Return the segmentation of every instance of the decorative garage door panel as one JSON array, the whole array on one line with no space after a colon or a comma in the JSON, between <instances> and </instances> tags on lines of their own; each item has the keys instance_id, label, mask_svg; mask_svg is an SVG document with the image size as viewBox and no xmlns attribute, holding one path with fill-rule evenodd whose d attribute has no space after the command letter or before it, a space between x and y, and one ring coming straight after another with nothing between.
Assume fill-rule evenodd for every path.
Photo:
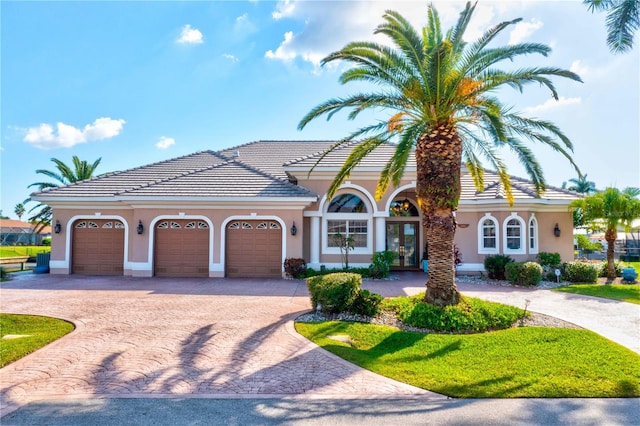
<instances>
[{"instance_id":1,"label":"decorative garage door panel","mask_svg":"<svg viewBox=\"0 0 640 426\"><path fill-rule=\"evenodd\" d=\"M210 231L209 226L206 222L199 220L164 220L157 223L155 233L155 253L154 270L155 276L178 277L209 277L209 239Z\"/></svg>"},{"instance_id":2,"label":"decorative garage door panel","mask_svg":"<svg viewBox=\"0 0 640 426\"><path fill-rule=\"evenodd\" d=\"M72 273L83 275L123 275L124 251L124 245L125 235L123 222L116 220L103 220L90 219L76 221L73 226L72 257Z\"/></svg>"},{"instance_id":3,"label":"decorative garage door panel","mask_svg":"<svg viewBox=\"0 0 640 426\"><path fill-rule=\"evenodd\" d=\"M280 278L282 274L282 230L278 222L266 220L260 221L240 221L232 221L227 227L226 240L226 276L231 277L275 277Z\"/></svg>"}]
</instances>

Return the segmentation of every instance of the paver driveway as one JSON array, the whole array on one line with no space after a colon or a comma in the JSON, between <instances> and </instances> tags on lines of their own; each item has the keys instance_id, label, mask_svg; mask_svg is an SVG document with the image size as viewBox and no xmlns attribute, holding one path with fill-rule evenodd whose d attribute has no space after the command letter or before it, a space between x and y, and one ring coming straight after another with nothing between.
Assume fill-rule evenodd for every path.
<instances>
[{"instance_id":1,"label":"paver driveway","mask_svg":"<svg viewBox=\"0 0 640 426\"><path fill-rule=\"evenodd\" d=\"M14 280L2 284L0 291L1 310L6 313L25 313L63 318L77 324L75 331L50 345L0 370L0 385L3 414L31 401L49 398L103 397L180 395L257 396L361 397L418 395L438 399L445 397L390 380L345 362L308 342L293 330L292 319L311 308L305 282L284 280L184 279L60 276L23 274Z\"/></svg>"}]
</instances>

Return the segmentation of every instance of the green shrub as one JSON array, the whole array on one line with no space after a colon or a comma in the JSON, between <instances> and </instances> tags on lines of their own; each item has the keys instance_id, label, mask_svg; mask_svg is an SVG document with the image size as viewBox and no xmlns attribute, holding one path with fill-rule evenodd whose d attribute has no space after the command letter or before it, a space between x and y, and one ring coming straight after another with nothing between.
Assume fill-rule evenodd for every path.
<instances>
[{"instance_id":1,"label":"green shrub","mask_svg":"<svg viewBox=\"0 0 640 426\"><path fill-rule=\"evenodd\" d=\"M356 296L354 300L348 309L352 313L366 316L373 317L379 312L379 308L383 298L382 296L376 293L373 293L366 289L362 289Z\"/></svg>"},{"instance_id":2,"label":"green shrub","mask_svg":"<svg viewBox=\"0 0 640 426\"><path fill-rule=\"evenodd\" d=\"M606 260L601 263L599 273L599 277L607 277L608 271L608 263ZM614 261L614 266L616 277L621 277L622 275L623 264L622 263L618 261Z\"/></svg>"},{"instance_id":3,"label":"green shrub","mask_svg":"<svg viewBox=\"0 0 640 426\"><path fill-rule=\"evenodd\" d=\"M574 261L564 264L563 269L563 279L570 282L577 283L596 283L600 269L600 265L587 262Z\"/></svg>"},{"instance_id":4,"label":"green shrub","mask_svg":"<svg viewBox=\"0 0 640 426\"><path fill-rule=\"evenodd\" d=\"M437 331L450 332L482 332L491 330L504 329L511 327L514 323L525 315L522 309L497 303L484 301L474 298L465 297L456 305L441 307L423 303L424 293L409 297L399 297L391 299L385 299L382 306L386 309L394 311L397 315L399 320L408 325Z\"/></svg>"},{"instance_id":5,"label":"green shrub","mask_svg":"<svg viewBox=\"0 0 640 426\"><path fill-rule=\"evenodd\" d=\"M352 304L359 292L362 280L360 275L352 273L332 273L308 278L307 283L311 298L313 308L315 311L319 307L322 312L329 313L339 313L347 310Z\"/></svg>"},{"instance_id":6,"label":"green shrub","mask_svg":"<svg viewBox=\"0 0 640 426\"><path fill-rule=\"evenodd\" d=\"M40 243L44 246L51 246L51 238L43 238L42 243Z\"/></svg>"},{"instance_id":7,"label":"green shrub","mask_svg":"<svg viewBox=\"0 0 640 426\"><path fill-rule=\"evenodd\" d=\"M288 277L297 279L305 276L306 270L306 263L304 259L300 258L287 258L284 262L284 266L285 272Z\"/></svg>"},{"instance_id":8,"label":"green shrub","mask_svg":"<svg viewBox=\"0 0 640 426\"><path fill-rule=\"evenodd\" d=\"M539 252L536 257L537 262L544 268L542 269L551 268L555 268L561 265L561 258L560 254L556 252L552 253L548 252Z\"/></svg>"},{"instance_id":9,"label":"green shrub","mask_svg":"<svg viewBox=\"0 0 640 426\"><path fill-rule=\"evenodd\" d=\"M513 262L513 259L511 257L503 255L492 255L486 257L484 261L484 266L489 278L494 279L505 279L505 267L507 263Z\"/></svg>"},{"instance_id":10,"label":"green shrub","mask_svg":"<svg viewBox=\"0 0 640 426\"><path fill-rule=\"evenodd\" d=\"M383 251L374 253L372 260L372 264L368 267L368 277L379 279L388 277L390 272L390 263L394 260L396 256L395 252L391 251Z\"/></svg>"},{"instance_id":11,"label":"green shrub","mask_svg":"<svg viewBox=\"0 0 640 426\"><path fill-rule=\"evenodd\" d=\"M542 266L535 262L509 262L505 268L505 273L506 277L512 285L529 286L535 286L539 284L542 279L543 270Z\"/></svg>"}]
</instances>

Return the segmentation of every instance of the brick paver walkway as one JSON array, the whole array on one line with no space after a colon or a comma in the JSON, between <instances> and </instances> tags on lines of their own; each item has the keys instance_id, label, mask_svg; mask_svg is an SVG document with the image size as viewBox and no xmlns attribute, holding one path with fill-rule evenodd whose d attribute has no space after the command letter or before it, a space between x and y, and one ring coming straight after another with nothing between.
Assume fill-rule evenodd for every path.
<instances>
[{"instance_id":1,"label":"brick paver walkway","mask_svg":"<svg viewBox=\"0 0 640 426\"><path fill-rule=\"evenodd\" d=\"M50 345L0 370L1 409L3 414L36 399L57 398L183 395L252 396L360 397L417 395L439 399L445 397L387 379L347 363L308 342L293 330L292 319L311 308L305 282L282 280L180 279L61 276L24 274L9 282L3 283L0 292L0 309L6 313L25 313L63 318L73 322L77 327L75 331Z\"/></svg>"}]
</instances>

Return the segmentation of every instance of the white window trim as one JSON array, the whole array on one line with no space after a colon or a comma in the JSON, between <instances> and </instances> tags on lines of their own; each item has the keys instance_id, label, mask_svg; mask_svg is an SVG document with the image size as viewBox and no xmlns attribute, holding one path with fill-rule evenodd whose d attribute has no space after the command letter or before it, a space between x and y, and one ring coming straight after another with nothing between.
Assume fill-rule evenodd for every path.
<instances>
[{"instance_id":1,"label":"white window trim","mask_svg":"<svg viewBox=\"0 0 640 426\"><path fill-rule=\"evenodd\" d=\"M481 217L479 221L477 226L478 230L478 254L499 254L500 242L500 230L498 220L489 213L485 213L485 216ZM494 225L496 233L496 248L485 248L484 246L483 223L487 220L492 221Z\"/></svg>"},{"instance_id":2,"label":"white window trim","mask_svg":"<svg viewBox=\"0 0 640 426\"><path fill-rule=\"evenodd\" d=\"M506 218L503 222L503 250L504 254L526 254L527 246L528 242L526 236L527 238L527 230L525 221L516 213L514 211L511 215ZM507 242L507 226L508 222L515 219L520 225L520 249L509 249Z\"/></svg>"},{"instance_id":3,"label":"white window trim","mask_svg":"<svg viewBox=\"0 0 640 426\"><path fill-rule=\"evenodd\" d=\"M328 244L328 220L346 220L367 221L367 235L365 247L355 247L348 254L373 254L373 223L372 219L373 215L373 206L367 202L368 198L359 193L347 191L342 191L329 200L325 200L327 201L323 207L324 213L322 220L322 254L341 254L340 247L330 247ZM352 194L357 196L364 202L367 209L367 213L328 213L327 211L333 198L345 194Z\"/></svg>"},{"instance_id":4,"label":"white window trim","mask_svg":"<svg viewBox=\"0 0 640 426\"><path fill-rule=\"evenodd\" d=\"M528 236L527 243L528 243L527 248L530 254L538 254L539 246L539 228L537 219L533 212L530 218L529 223L527 229L527 238ZM532 236L531 233L531 228L533 224L535 234ZM533 236L533 248L531 245L532 238Z\"/></svg>"}]
</instances>

